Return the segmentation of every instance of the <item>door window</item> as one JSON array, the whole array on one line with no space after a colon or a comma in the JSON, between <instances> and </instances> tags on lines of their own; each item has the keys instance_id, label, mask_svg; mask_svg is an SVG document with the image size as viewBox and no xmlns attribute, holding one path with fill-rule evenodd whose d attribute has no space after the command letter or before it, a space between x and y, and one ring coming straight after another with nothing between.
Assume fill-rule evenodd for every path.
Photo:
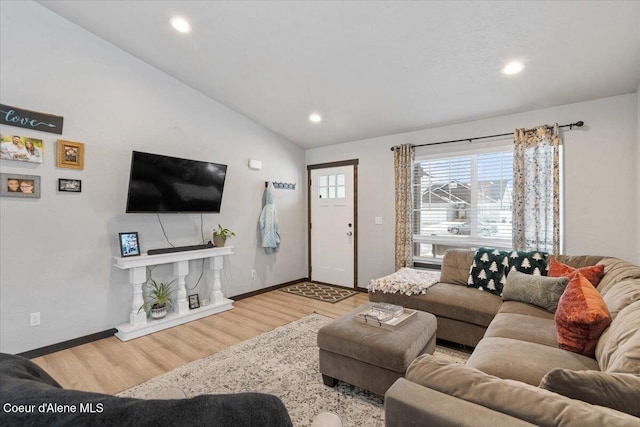
<instances>
[{"instance_id":1,"label":"door window","mask_svg":"<svg viewBox=\"0 0 640 427\"><path fill-rule=\"evenodd\" d=\"M346 198L345 181L345 174L332 174L330 175L321 175L319 178L318 192L319 198Z\"/></svg>"}]
</instances>

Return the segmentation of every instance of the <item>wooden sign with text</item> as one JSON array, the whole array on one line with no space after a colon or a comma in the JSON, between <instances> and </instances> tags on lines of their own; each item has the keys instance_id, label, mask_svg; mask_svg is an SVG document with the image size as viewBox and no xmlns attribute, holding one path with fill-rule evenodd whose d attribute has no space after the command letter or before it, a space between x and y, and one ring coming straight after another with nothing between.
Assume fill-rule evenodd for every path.
<instances>
[{"instance_id":1,"label":"wooden sign with text","mask_svg":"<svg viewBox=\"0 0 640 427\"><path fill-rule=\"evenodd\" d=\"M63 122L63 117L26 110L2 104L0 104L0 124L4 124L29 129L58 134L62 134Z\"/></svg>"}]
</instances>

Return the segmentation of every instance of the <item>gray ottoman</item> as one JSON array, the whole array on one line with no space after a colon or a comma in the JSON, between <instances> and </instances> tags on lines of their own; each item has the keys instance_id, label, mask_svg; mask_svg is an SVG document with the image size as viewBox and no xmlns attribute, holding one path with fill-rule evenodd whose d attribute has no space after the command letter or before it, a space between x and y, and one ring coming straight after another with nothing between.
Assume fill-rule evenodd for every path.
<instances>
[{"instance_id":1,"label":"gray ottoman","mask_svg":"<svg viewBox=\"0 0 640 427\"><path fill-rule=\"evenodd\" d=\"M404 376L408 366L418 356L426 353L431 354L435 351L437 322L434 315L419 310L414 317L392 331L358 322L353 316L373 304L367 303L333 321L319 330L317 340L319 351L319 369L323 376L324 383L329 386L333 386L340 380L381 395L399 378Z\"/></svg>"}]
</instances>

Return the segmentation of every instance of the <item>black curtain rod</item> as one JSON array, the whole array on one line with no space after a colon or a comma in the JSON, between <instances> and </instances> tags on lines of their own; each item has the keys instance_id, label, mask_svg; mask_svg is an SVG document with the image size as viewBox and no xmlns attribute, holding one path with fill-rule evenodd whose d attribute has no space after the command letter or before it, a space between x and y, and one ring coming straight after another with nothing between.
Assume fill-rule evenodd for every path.
<instances>
[{"instance_id":1,"label":"black curtain rod","mask_svg":"<svg viewBox=\"0 0 640 427\"><path fill-rule=\"evenodd\" d=\"M515 133L511 132L512 133L507 133L476 137L445 141L424 144L414 145L416 147L428 146L445 144L457 142L461 142L466 141L471 142L475 140L499 137L506 136L511 136ZM558 126L561 128L569 127L570 131L574 127L580 127L584 126L584 121L577 121L577 122ZM394 151L395 147L391 147L391 151Z\"/></svg>"}]
</instances>

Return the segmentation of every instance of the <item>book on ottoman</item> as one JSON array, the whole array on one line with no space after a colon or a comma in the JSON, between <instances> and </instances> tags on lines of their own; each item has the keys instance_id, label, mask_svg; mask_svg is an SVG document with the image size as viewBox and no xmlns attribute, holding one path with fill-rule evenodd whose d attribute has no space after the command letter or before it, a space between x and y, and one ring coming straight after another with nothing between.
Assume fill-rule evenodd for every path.
<instances>
[{"instance_id":1,"label":"book on ottoman","mask_svg":"<svg viewBox=\"0 0 640 427\"><path fill-rule=\"evenodd\" d=\"M415 315L415 310L411 310L402 308L402 312L398 315L394 315L394 312L385 309L375 305L356 314L354 318L356 321L370 325L390 330L394 330L399 326L405 323Z\"/></svg>"}]
</instances>

